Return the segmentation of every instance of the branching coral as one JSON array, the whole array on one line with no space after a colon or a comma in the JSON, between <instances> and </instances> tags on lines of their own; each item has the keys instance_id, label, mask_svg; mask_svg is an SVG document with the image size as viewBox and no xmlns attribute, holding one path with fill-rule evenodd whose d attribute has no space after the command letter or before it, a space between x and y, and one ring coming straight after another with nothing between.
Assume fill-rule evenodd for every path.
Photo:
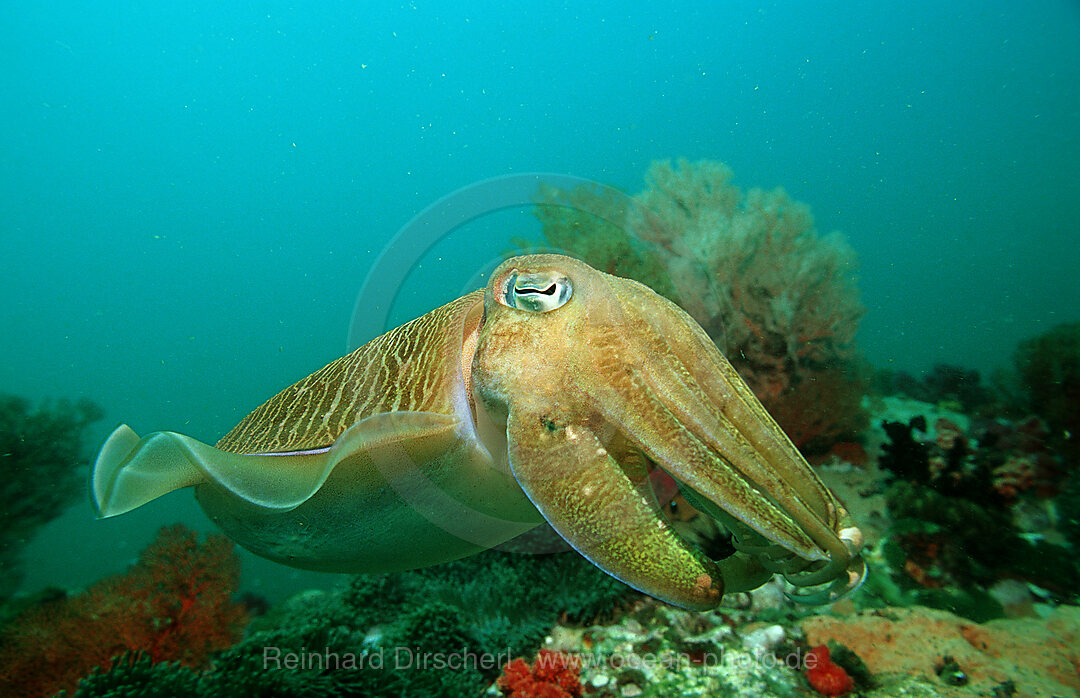
<instances>
[{"instance_id":1,"label":"branching coral","mask_svg":"<svg viewBox=\"0 0 1080 698\"><path fill-rule=\"evenodd\" d=\"M5 570L0 586L0 598L8 596L18 584L19 550L38 528L60 514L82 488L83 481L78 468L85 463L82 439L86 427L103 416L100 408L88 401L69 402L63 401L43 403L35 408L25 399L8 395L0 395L0 493L0 569Z\"/></svg>"},{"instance_id":2,"label":"branching coral","mask_svg":"<svg viewBox=\"0 0 1080 698\"><path fill-rule=\"evenodd\" d=\"M865 422L860 402L864 382L856 366L853 340L862 311L852 276L855 263L854 252L837 234L819 236L808 207L791 199L783 190L742 192L732 182L732 171L720 162L680 160L674 167L670 162L654 162L646 176L647 188L630 201L613 197L605 190L564 192L547 188L538 195L541 205L537 210L548 243L577 256L599 269L641 281L680 304L701 324L797 444L805 450L825 450L836 441L858 432Z\"/></svg>"},{"instance_id":3,"label":"branching coral","mask_svg":"<svg viewBox=\"0 0 1080 698\"><path fill-rule=\"evenodd\" d=\"M142 650L152 662L177 661L192 667L203 667L211 653L237 642L247 617L244 608L230 599L238 584L239 562L231 542L222 536L210 536L205 543L199 543L194 532L179 526L165 528L126 574L104 579L82 594L27 610L0 633L0 696L43 696L74 687L79 678L89 673L92 668L109 666L111 659L128 651Z\"/></svg>"}]
</instances>

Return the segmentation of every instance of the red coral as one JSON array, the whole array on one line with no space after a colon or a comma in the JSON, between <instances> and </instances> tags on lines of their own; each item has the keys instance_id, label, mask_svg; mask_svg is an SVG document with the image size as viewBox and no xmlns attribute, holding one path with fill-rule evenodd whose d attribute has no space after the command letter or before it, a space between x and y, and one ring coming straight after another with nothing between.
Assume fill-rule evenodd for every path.
<instances>
[{"instance_id":1,"label":"red coral","mask_svg":"<svg viewBox=\"0 0 1080 698\"><path fill-rule=\"evenodd\" d=\"M14 620L0 636L0 695L15 697L52 695L63 689L71 691L94 666L108 667L112 658L129 650L145 650L153 661L179 661L191 667L204 667L211 653L236 643L247 619L243 606L230 600L239 579L239 561L229 540L214 534L200 545L194 532L178 525L164 528L126 574L101 580L79 595L30 609Z\"/></svg>"},{"instance_id":2,"label":"red coral","mask_svg":"<svg viewBox=\"0 0 1080 698\"><path fill-rule=\"evenodd\" d=\"M854 687L854 681L843 668L832 662L828 646L822 645L813 648L806 654L806 668L805 675L811 685L821 696L839 696L850 692Z\"/></svg>"},{"instance_id":3,"label":"red coral","mask_svg":"<svg viewBox=\"0 0 1080 698\"><path fill-rule=\"evenodd\" d=\"M866 466L869 461L869 457L863 445L857 442L851 441L843 441L833 444L829 451L829 456L833 456L842 461L858 466Z\"/></svg>"},{"instance_id":4,"label":"red coral","mask_svg":"<svg viewBox=\"0 0 1080 698\"><path fill-rule=\"evenodd\" d=\"M1037 465L1036 456L1032 454L1018 454L1014 453L1009 455L1003 464L994 468L993 473L993 486L1002 497L1005 502L1010 504L1014 503L1020 493L1032 488L1036 480Z\"/></svg>"},{"instance_id":5,"label":"red coral","mask_svg":"<svg viewBox=\"0 0 1080 698\"><path fill-rule=\"evenodd\" d=\"M867 425L867 416L861 405L866 386L859 371L828 368L789 367L788 373L773 375L787 375L791 385L777 396L772 397L767 389L762 390L759 380L762 374L744 371L742 362L732 361L765 407L804 455L825 454L835 443L849 439L863 431Z\"/></svg>"},{"instance_id":6,"label":"red coral","mask_svg":"<svg viewBox=\"0 0 1080 698\"><path fill-rule=\"evenodd\" d=\"M522 658L516 659L506 665L496 684L503 695L513 698L569 698L581 696L584 691L579 679L580 671L580 661L575 657L559 652L541 649L531 668Z\"/></svg>"}]
</instances>

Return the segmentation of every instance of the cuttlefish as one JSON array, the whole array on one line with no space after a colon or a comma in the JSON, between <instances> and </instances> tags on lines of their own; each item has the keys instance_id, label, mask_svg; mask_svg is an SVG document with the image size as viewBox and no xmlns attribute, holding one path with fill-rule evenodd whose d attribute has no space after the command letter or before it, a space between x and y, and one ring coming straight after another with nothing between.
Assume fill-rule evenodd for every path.
<instances>
[{"instance_id":1,"label":"cuttlefish","mask_svg":"<svg viewBox=\"0 0 1080 698\"><path fill-rule=\"evenodd\" d=\"M647 594L685 608L703 610L717 606L724 592L752 589L779 572L813 601L829 601L858 586L864 575L861 532L699 325L680 308L640 283L600 272L575 259L556 254L510 258L495 270L487 287L448 303L371 341L278 393L248 415L214 446L174 432L155 432L141 438L123 424L104 443L91 472L92 497L100 517L119 515L179 488L192 487L205 513L232 539L256 554L293 567L336 572L384 572L438 564L497 546L546 522L577 551L606 572ZM715 561L677 532L649 484L660 471L674 478L688 501L730 533L734 553Z\"/></svg>"}]
</instances>

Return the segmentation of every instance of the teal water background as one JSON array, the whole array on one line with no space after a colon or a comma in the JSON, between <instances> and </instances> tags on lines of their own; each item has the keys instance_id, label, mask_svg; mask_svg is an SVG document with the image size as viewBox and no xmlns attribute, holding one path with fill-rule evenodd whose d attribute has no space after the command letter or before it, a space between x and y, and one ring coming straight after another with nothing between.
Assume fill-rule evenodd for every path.
<instances>
[{"instance_id":1,"label":"teal water background","mask_svg":"<svg viewBox=\"0 0 1080 698\"><path fill-rule=\"evenodd\" d=\"M861 258L860 285L867 312L858 341L873 364L920 371L941 360L987 371L1007 363L1018 340L1080 317L1080 9L1073 1L856 3L459 3L103 2L4 3L0 21L0 390L31 397L89 396L108 412L96 437L123 420L140 433L169 428L212 442L264 398L343 353L354 300L376 253L416 212L455 189L499 174L544 171L590 178L636 192L651 160L675 157L724 160L743 188L781 186L812 207L820 231L843 231ZM161 523L178 519L207 528L186 491L114 521L92 522L87 504L73 508L35 542L29 585L78 584L123 567ZM540 237L526 210L459 229L414 273L394 315L405 320L456 296L477 267L506 249L512 236ZM272 595L309 579L266 564L247 574Z\"/></svg>"}]
</instances>

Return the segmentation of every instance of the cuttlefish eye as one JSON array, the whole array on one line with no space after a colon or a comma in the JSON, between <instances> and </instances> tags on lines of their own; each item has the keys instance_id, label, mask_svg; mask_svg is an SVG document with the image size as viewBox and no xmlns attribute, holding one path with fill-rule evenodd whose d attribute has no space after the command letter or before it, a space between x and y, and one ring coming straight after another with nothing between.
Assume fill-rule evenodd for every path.
<instances>
[{"instance_id":1,"label":"cuttlefish eye","mask_svg":"<svg viewBox=\"0 0 1080 698\"><path fill-rule=\"evenodd\" d=\"M553 271L533 273L513 273L508 276L500 293L496 294L498 302L508 307L542 313L554 310L565 304L572 296L572 285L569 279Z\"/></svg>"}]
</instances>

